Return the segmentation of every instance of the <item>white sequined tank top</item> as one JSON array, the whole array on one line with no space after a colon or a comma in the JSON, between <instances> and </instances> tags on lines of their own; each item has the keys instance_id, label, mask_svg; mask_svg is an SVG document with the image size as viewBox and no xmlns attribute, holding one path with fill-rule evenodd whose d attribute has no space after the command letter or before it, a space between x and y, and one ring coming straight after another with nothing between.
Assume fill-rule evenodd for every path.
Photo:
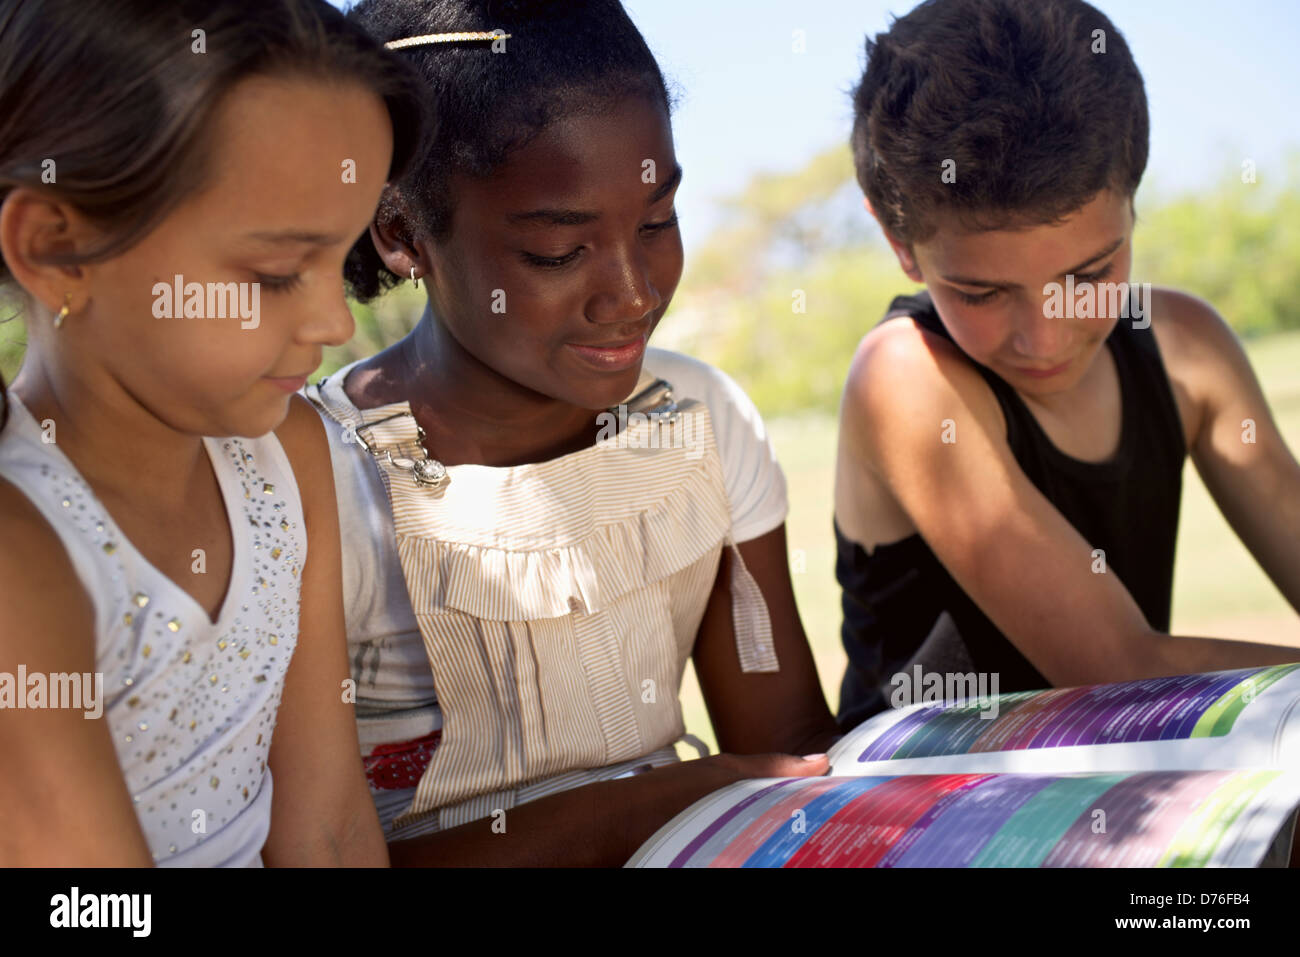
<instances>
[{"instance_id":1,"label":"white sequined tank top","mask_svg":"<svg viewBox=\"0 0 1300 957\"><path fill-rule=\"evenodd\" d=\"M11 391L9 422L0 435L0 475L23 492L57 533L95 610L95 671L102 675L102 719L108 722L120 766L154 862L164 866L259 866L270 823L272 781L266 763L285 674L297 640L300 578L307 547L300 496L288 461L276 437L202 439L220 486L233 537L233 566L229 588L215 625L197 601L157 570L125 537L74 466Z\"/></svg>"}]
</instances>

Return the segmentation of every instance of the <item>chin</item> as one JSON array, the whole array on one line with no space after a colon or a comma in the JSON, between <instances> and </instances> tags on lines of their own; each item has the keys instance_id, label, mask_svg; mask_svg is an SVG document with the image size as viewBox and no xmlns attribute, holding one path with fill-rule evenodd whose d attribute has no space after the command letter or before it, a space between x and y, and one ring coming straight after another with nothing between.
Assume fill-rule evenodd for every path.
<instances>
[{"instance_id":1,"label":"chin","mask_svg":"<svg viewBox=\"0 0 1300 957\"><path fill-rule=\"evenodd\" d=\"M1047 378L1043 378L1020 374L1016 374L1014 379L1007 379L1013 382L1019 391L1040 396L1051 395L1068 391L1076 386L1083 377L1086 367L1081 368L1077 362L1075 367L1057 375Z\"/></svg>"},{"instance_id":2,"label":"chin","mask_svg":"<svg viewBox=\"0 0 1300 957\"><path fill-rule=\"evenodd\" d=\"M1044 397L1067 391L1072 382L1045 381L1028 377L1022 377L1014 380L1014 388L1020 393L1033 396Z\"/></svg>"},{"instance_id":3,"label":"chin","mask_svg":"<svg viewBox=\"0 0 1300 957\"><path fill-rule=\"evenodd\" d=\"M210 434L222 436L232 436L248 438L260 438L279 428L288 418L291 395L287 393L282 399L278 399L275 404L255 411L249 411L242 414L224 417L220 424L224 431Z\"/></svg>"},{"instance_id":4,"label":"chin","mask_svg":"<svg viewBox=\"0 0 1300 957\"><path fill-rule=\"evenodd\" d=\"M571 390L565 400L576 406L596 411L604 410L618 405L630 397L635 389L643 367L639 363L636 367L607 375L584 386L580 395Z\"/></svg>"}]
</instances>

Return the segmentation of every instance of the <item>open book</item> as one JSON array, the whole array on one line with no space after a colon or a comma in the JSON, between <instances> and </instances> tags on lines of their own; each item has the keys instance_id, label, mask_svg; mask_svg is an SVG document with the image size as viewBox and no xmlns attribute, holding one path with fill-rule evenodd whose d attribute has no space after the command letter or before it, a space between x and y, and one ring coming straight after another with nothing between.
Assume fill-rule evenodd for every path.
<instances>
[{"instance_id":1,"label":"open book","mask_svg":"<svg viewBox=\"0 0 1300 957\"><path fill-rule=\"evenodd\" d=\"M919 704L873 716L834 745L828 777L745 780L710 794L674 818L641 847L626 866L713 867L750 866L1003 867L1254 866L1287 862L1300 800L1300 667L1296 664Z\"/></svg>"}]
</instances>

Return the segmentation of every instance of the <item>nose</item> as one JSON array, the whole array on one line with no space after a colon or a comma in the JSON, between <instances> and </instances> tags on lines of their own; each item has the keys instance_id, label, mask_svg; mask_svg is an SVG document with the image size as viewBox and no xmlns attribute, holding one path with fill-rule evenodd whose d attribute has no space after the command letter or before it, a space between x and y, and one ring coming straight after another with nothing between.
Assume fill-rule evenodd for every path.
<instances>
[{"instance_id":1,"label":"nose","mask_svg":"<svg viewBox=\"0 0 1300 957\"><path fill-rule=\"evenodd\" d=\"M1060 317L1048 317L1041 302L1029 302L1016 310L1012 346L1015 352L1026 360L1040 362L1059 360L1064 352L1069 339L1068 320Z\"/></svg>"},{"instance_id":2,"label":"nose","mask_svg":"<svg viewBox=\"0 0 1300 957\"><path fill-rule=\"evenodd\" d=\"M630 248L613 258L608 267L603 273L600 287L589 300L586 311L587 318L594 323L605 324L637 321L660 307L663 300L652 278L648 258L642 249Z\"/></svg>"},{"instance_id":3,"label":"nose","mask_svg":"<svg viewBox=\"0 0 1300 957\"><path fill-rule=\"evenodd\" d=\"M306 314L298 328L297 339L304 344L328 346L340 346L350 340L355 330L355 320L348 306L341 281L322 283L322 294L305 300L303 307Z\"/></svg>"}]
</instances>

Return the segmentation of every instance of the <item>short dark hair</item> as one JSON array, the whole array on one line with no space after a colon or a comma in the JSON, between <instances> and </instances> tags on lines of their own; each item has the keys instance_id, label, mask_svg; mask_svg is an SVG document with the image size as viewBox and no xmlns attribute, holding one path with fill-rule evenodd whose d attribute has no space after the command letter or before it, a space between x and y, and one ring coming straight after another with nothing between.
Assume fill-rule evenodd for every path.
<instances>
[{"instance_id":1,"label":"short dark hair","mask_svg":"<svg viewBox=\"0 0 1300 957\"><path fill-rule=\"evenodd\" d=\"M926 0L866 44L867 67L853 95L855 116L851 142L858 181L887 232L904 243L927 239L937 229L936 212L954 213L968 228L985 229L1057 222L1106 187L1133 197L1147 163L1149 127L1144 83L1124 38L1105 15L1081 0ZM945 169L955 174L955 181L944 182Z\"/></svg>"},{"instance_id":2,"label":"short dark hair","mask_svg":"<svg viewBox=\"0 0 1300 957\"><path fill-rule=\"evenodd\" d=\"M456 205L448 184L454 175L486 177L548 126L565 116L596 112L627 95L642 95L671 113L671 102L661 70L643 38L618 0L364 0L347 13L382 42L434 33L501 30L510 36L501 52L493 52L491 41L439 43L402 49L424 79L436 121L432 138L405 177L383 194L376 219L387 226L397 222L414 240L416 231L438 241L450 235ZM344 273L353 296L364 303L404 280L387 269L367 233L355 244Z\"/></svg>"},{"instance_id":3,"label":"short dark hair","mask_svg":"<svg viewBox=\"0 0 1300 957\"><path fill-rule=\"evenodd\" d=\"M0 7L0 202L17 186L41 190L71 204L106 233L99 248L51 260L65 265L101 261L130 248L211 177L213 119L224 96L240 81L251 76L301 75L362 83L385 100L393 126L393 154L389 177L398 177L418 149L423 127L421 87L412 69L395 54L383 50L364 31L323 0L5 0ZM203 29L204 53L193 52L196 29ZM14 278L0 258L0 285ZM45 181L46 161L54 161L55 182Z\"/></svg>"}]
</instances>

